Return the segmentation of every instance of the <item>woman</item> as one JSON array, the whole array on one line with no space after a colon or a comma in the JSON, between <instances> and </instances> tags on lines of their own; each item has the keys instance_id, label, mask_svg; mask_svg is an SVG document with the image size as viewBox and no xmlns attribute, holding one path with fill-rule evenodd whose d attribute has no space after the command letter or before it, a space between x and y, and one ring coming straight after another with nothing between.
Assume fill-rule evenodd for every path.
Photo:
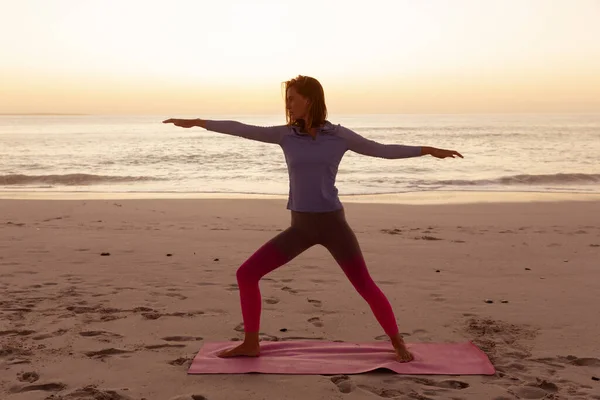
<instances>
[{"instance_id":1,"label":"woman","mask_svg":"<svg viewBox=\"0 0 600 400\"><path fill-rule=\"evenodd\" d=\"M345 218L344 208L339 199L335 181L339 163L347 149L368 156L393 159L431 155L438 158L461 156L458 152L430 147L383 144L368 139L340 125L334 125L327 120L327 111L323 88L315 78L299 76L284 83L286 95L286 125L267 127L252 126L233 121L220 121L196 119L168 119L163 122L186 128L198 126L208 130L268 143L279 144L284 152L289 174L289 195L287 207L291 212L291 226L264 244L239 267L236 276L239 288L245 335L244 340L239 346L222 351L219 357L250 356L260 356L259 331L262 299L259 288L259 280L268 273L285 264L312 246L319 244L327 248L357 291L368 303L374 315L390 339L395 351L397 361L410 362L414 357L406 348L389 301L372 279L367 269L357 238Z\"/></svg>"}]
</instances>

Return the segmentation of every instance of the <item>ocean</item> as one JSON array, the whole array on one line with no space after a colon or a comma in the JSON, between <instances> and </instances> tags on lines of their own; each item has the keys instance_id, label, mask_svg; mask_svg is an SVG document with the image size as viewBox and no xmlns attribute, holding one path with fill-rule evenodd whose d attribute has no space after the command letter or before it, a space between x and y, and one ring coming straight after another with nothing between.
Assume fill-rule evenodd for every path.
<instances>
[{"instance_id":1,"label":"ocean","mask_svg":"<svg viewBox=\"0 0 600 400\"><path fill-rule=\"evenodd\" d=\"M185 129L161 122L168 118L189 118L224 119L259 125L285 124L284 115L212 115L108 116L96 115L0 116L0 192L41 192L136 193L288 195L288 178L284 156L279 146L207 131L200 128ZM336 185L341 195L365 195L441 191L479 191L600 193L600 114L524 114L420 115L334 115L327 118L334 124L341 124L370 139L385 143L431 146L459 151L466 158L436 159L430 156L393 160L369 157L348 151L340 164Z\"/></svg>"}]
</instances>

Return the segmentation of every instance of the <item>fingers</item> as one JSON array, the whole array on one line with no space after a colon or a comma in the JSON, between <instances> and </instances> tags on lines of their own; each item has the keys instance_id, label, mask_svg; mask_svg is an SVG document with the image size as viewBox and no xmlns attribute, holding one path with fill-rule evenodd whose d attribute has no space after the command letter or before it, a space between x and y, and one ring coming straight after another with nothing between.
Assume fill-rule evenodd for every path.
<instances>
[{"instance_id":1,"label":"fingers","mask_svg":"<svg viewBox=\"0 0 600 400\"><path fill-rule=\"evenodd\" d=\"M436 157L441 158L446 158L448 157L453 158L457 158L454 156L457 156L461 158L465 158L460 153L454 150L443 150L439 156Z\"/></svg>"},{"instance_id":2,"label":"fingers","mask_svg":"<svg viewBox=\"0 0 600 400\"><path fill-rule=\"evenodd\" d=\"M174 123L175 121L175 119L171 119L173 118L162 121L164 123Z\"/></svg>"},{"instance_id":3,"label":"fingers","mask_svg":"<svg viewBox=\"0 0 600 400\"><path fill-rule=\"evenodd\" d=\"M446 157L457 158L454 156L457 156L461 158L464 158L460 153L454 150L446 150L446 154L443 156Z\"/></svg>"}]
</instances>

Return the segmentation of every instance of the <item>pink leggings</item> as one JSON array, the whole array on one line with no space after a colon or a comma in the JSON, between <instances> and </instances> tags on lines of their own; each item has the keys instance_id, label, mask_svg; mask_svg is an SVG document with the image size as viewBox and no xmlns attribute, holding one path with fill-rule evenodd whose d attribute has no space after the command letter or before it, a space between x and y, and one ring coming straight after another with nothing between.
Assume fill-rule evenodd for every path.
<instances>
[{"instance_id":1,"label":"pink leggings","mask_svg":"<svg viewBox=\"0 0 600 400\"><path fill-rule=\"evenodd\" d=\"M259 287L259 280L268 273L285 264L312 246L320 244L328 249L360 295L366 300L379 323L387 335L392 336L398 334L398 328L392 308L387 298L370 276L356 237L346 220L344 209L326 213L304 213L292 211L292 219L290 227L273 238L261 247L241 265L236 274L239 290L245 332L259 332L262 299Z\"/></svg>"}]
</instances>

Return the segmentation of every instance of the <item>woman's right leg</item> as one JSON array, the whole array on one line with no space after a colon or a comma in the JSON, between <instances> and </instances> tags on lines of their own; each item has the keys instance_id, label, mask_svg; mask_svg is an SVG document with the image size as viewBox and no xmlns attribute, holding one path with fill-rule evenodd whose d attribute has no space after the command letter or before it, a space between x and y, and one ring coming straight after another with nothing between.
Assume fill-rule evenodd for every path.
<instances>
[{"instance_id":1,"label":"woman's right leg","mask_svg":"<svg viewBox=\"0 0 600 400\"><path fill-rule=\"evenodd\" d=\"M259 356L259 332L262 302L259 286L260 279L268 273L285 264L315 244L307 234L297 227L291 226L264 244L242 264L236 272L236 276L239 288L242 314L244 325L245 338L243 343L236 347L225 351L218 355L221 357L246 356Z\"/></svg>"}]
</instances>

